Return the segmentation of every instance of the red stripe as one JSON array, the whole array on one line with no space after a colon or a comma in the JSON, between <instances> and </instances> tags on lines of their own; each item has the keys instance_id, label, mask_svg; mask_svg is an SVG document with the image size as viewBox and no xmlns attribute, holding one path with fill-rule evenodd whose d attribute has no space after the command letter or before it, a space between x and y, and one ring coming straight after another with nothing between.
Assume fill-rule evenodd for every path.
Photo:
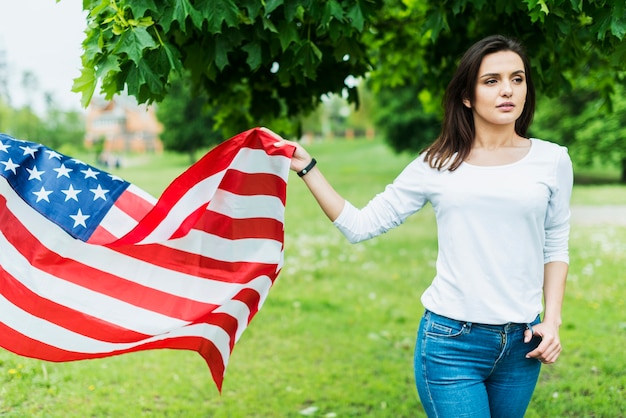
<instances>
[{"instance_id":1,"label":"red stripe","mask_svg":"<svg viewBox=\"0 0 626 418\"><path fill-rule=\"evenodd\" d=\"M109 243L115 241L117 238L106 229L99 225L94 231L90 237L89 236L88 242L94 244L100 244Z\"/></svg>"},{"instance_id":2,"label":"red stripe","mask_svg":"<svg viewBox=\"0 0 626 418\"><path fill-rule=\"evenodd\" d=\"M286 182L280 177L274 174L260 173L246 173L232 169L226 172L218 188L235 194L245 196L253 196L258 195L273 196L279 198L284 206L286 202Z\"/></svg>"},{"instance_id":3,"label":"red stripe","mask_svg":"<svg viewBox=\"0 0 626 418\"><path fill-rule=\"evenodd\" d=\"M102 353L84 353L64 350L31 338L22 334L0 322L0 346L18 355L54 362L60 362L102 358L127 353L162 348L197 351L205 359L218 388L221 390L224 372L224 362L219 351L213 342L205 338L193 336L177 337L142 344L133 348Z\"/></svg>"},{"instance_id":4,"label":"red stripe","mask_svg":"<svg viewBox=\"0 0 626 418\"><path fill-rule=\"evenodd\" d=\"M154 204L135 194L131 190L126 190L115 202L115 206L138 222L154 207Z\"/></svg>"},{"instance_id":5,"label":"red stripe","mask_svg":"<svg viewBox=\"0 0 626 418\"><path fill-rule=\"evenodd\" d=\"M157 266L202 278L228 283L245 284L260 276L269 276L271 280L275 279L277 264L242 262L229 262L217 260L207 257L157 244L145 244L147 245L112 247L112 250L136 259L145 261Z\"/></svg>"},{"instance_id":6,"label":"red stripe","mask_svg":"<svg viewBox=\"0 0 626 418\"><path fill-rule=\"evenodd\" d=\"M43 298L30 290L6 271L0 265L0 286L3 296L14 305L33 315L72 331L97 340L115 343L123 343L136 342L149 337L148 335L129 330L103 320Z\"/></svg>"},{"instance_id":7,"label":"red stripe","mask_svg":"<svg viewBox=\"0 0 626 418\"><path fill-rule=\"evenodd\" d=\"M282 242L284 238L284 224L280 221L270 218L258 218L234 219L226 215L207 210L195 225L195 229L199 230L224 238L232 240L252 238L262 238Z\"/></svg>"}]
</instances>

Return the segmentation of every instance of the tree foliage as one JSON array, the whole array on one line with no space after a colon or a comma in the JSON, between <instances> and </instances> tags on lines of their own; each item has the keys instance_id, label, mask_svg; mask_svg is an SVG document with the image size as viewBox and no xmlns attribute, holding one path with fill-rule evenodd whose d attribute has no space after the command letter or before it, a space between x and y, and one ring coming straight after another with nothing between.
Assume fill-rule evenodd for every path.
<instances>
[{"instance_id":1,"label":"tree foliage","mask_svg":"<svg viewBox=\"0 0 626 418\"><path fill-rule=\"evenodd\" d=\"M84 106L89 102L99 81L102 93L108 98L125 89L141 103L160 101L166 96L172 76L188 74L196 89L205 91L213 104L220 104L215 118L219 124L227 126L232 116L242 112L258 124L280 117L289 117L315 109L322 94L347 89L355 99L355 89L345 84L346 76L363 76L370 68L362 36L381 0L332 0L326 1L304 0L293 1L271 0L84 0L83 8L89 12L81 76L75 80L74 90L81 92Z\"/></svg>"},{"instance_id":2,"label":"tree foliage","mask_svg":"<svg viewBox=\"0 0 626 418\"><path fill-rule=\"evenodd\" d=\"M540 137L550 135L546 139L555 140L567 146L574 162L579 165L586 166L596 165L603 166L608 166L612 165L621 168L620 182L626 183L626 90L625 86L618 85L615 92L612 96L612 112L606 112L606 103L597 91L590 86L585 87L573 92L565 94L558 98L540 100L539 105L542 110L537 116L533 125L531 134Z\"/></svg>"},{"instance_id":3,"label":"tree foliage","mask_svg":"<svg viewBox=\"0 0 626 418\"><path fill-rule=\"evenodd\" d=\"M395 111L381 120L391 142L398 149L419 149L434 139L432 133L437 130L441 96L461 54L473 42L487 35L498 33L516 37L526 45L532 62L538 93L553 96L570 93L591 79L600 99L609 109L616 84L625 84L619 75L626 58L626 1L617 0L289 0L83 0L83 7L88 13L88 27L83 45L83 70L73 89L82 93L83 105L88 103L98 84L107 98L125 90L143 103L163 100L174 77L189 77L196 91L206 93L211 106L217 108L213 119L226 135L237 129L231 122L245 119L252 125L276 125L277 120L285 120L314 109L324 94L347 92L350 101L359 103L356 88L346 83L347 77L367 77L371 87Z\"/></svg>"},{"instance_id":4,"label":"tree foliage","mask_svg":"<svg viewBox=\"0 0 626 418\"><path fill-rule=\"evenodd\" d=\"M192 93L192 88L186 80L177 78L172 81L169 93L157 108L157 117L162 124L164 129L160 137L165 147L169 150L188 153L192 164L196 159L196 152L202 148L214 145L224 140L218 130L214 129L217 108L208 106L209 99L207 93L203 91Z\"/></svg>"}]
</instances>

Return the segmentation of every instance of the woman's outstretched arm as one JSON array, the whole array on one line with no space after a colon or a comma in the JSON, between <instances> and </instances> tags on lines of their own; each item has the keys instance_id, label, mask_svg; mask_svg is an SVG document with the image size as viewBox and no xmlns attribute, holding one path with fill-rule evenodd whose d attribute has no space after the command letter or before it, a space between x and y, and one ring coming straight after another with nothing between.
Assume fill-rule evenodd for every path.
<instances>
[{"instance_id":1,"label":"woman's outstretched arm","mask_svg":"<svg viewBox=\"0 0 626 418\"><path fill-rule=\"evenodd\" d=\"M335 221L342 211L345 204L345 199L336 192L334 188L330 185L316 164L313 168L301 177L324 212L331 221ZM290 169L299 173L309 165L313 159L302 145L296 142L286 140L266 128L261 128L276 137L277 141L274 145L278 147L289 144L296 148L292 157Z\"/></svg>"}]
</instances>

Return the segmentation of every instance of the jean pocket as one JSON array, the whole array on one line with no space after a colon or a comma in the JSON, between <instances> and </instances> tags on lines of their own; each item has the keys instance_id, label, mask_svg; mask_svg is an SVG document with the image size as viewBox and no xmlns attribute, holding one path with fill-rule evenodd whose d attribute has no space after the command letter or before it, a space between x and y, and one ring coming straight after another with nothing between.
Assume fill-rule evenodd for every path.
<instances>
[{"instance_id":1,"label":"jean pocket","mask_svg":"<svg viewBox=\"0 0 626 418\"><path fill-rule=\"evenodd\" d=\"M445 319L441 320L438 318L433 318L431 317L428 321L426 325L425 331L426 335L433 337L453 338L463 334L467 329L466 324L462 322L449 319Z\"/></svg>"}]
</instances>

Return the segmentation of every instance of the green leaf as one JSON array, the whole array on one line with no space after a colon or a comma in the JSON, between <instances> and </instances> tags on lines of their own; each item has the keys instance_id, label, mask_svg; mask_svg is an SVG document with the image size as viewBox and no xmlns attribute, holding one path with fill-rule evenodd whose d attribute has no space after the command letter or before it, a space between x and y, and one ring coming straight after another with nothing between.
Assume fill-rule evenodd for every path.
<instances>
[{"instance_id":1,"label":"green leaf","mask_svg":"<svg viewBox=\"0 0 626 418\"><path fill-rule=\"evenodd\" d=\"M278 31L276 27L272 21L265 16L262 17L263 28L270 31L274 33L278 33Z\"/></svg>"},{"instance_id":2,"label":"green leaf","mask_svg":"<svg viewBox=\"0 0 626 418\"><path fill-rule=\"evenodd\" d=\"M224 36L218 35L215 40L215 50L214 61L218 69L221 71L229 64L228 56L228 52L230 49L229 41Z\"/></svg>"},{"instance_id":3,"label":"green leaf","mask_svg":"<svg viewBox=\"0 0 626 418\"><path fill-rule=\"evenodd\" d=\"M352 8L348 11L347 16L352 21L352 26L362 33L364 26L364 18L359 2L356 2Z\"/></svg>"},{"instance_id":4,"label":"green leaf","mask_svg":"<svg viewBox=\"0 0 626 418\"><path fill-rule=\"evenodd\" d=\"M95 75L99 78L103 77L110 73L115 73L120 72L120 67L119 63L118 56L113 54L109 54L109 55L101 57L95 64L96 70Z\"/></svg>"},{"instance_id":5,"label":"green leaf","mask_svg":"<svg viewBox=\"0 0 626 418\"><path fill-rule=\"evenodd\" d=\"M344 14L342 6L338 2L334 0L331 0L326 4L324 13L340 21L344 21Z\"/></svg>"},{"instance_id":6,"label":"green leaf","mask_svg":"<svg viewBox=\"0 0 626 418\"><path fill-rule=\"evenodd\" d=\"M221 33L222 24L225 23L229 27L234 27L238 26L239 22L240 11L236 4L234 4L232 0L205 0L202 2L198 3L198 9L202 11L202 18L208 22L208 33Z\"/></svg>"},{"instance_id":7,"label":"green leaf","mask_svg":"<svg viewBox=\"0 0 626 418\"><path fill-rule=\"evenodd\" d=\"M145 27L138 27L136 28L127 29L121 36L119 43L119 47L116 53L126 53L129 59L137 64L141 60L144 49L148 49L156 47L156 43Z\"/></svg>"},{"instance_id":8,"label":"green leaf","mask_svg":"<svg viewBox=\"0 0 626 418\"><path fill-rule=\"evenodd\" d=\"M268 14L272 13L275 9L282 5L283 5L283 0L267 0L266 2L265 9L265 13Z\"/></svg>"},{"instance_id":9,"label":"green leaf","mask_svg":"<svg viewBox=\"0 0 626 418\"><path fill-rule=\"evenodd\" d=\"M247 44L241 48L246 52L248 56L246 61L251 70L255 71L259 68L262 62L262 51L261 47L259 43L255 41Z\"/></svg>"},{"instance_id":10,"label":"green leaf","mask_svg":"<svg viewBox=\"0 0 626 418\"><path fill-rule=\"evenodd\" d=\"M183 71L183 66L181 60L179 51L175 48L174 48L168 43L166 43L161 46L166 55L170 65L173 70L179 73Z\"/></svg>"},{"instance_id":11,"label":"green leaf","mask_svg":"<svg viewBox=\"0 0 626 418\"><path fill-rule=\"evenodd\" d=\"M307 41L302 44L296 55L296 59L299 61L300 65L303 69L304 76L311 79L316 79L316 70L318 65L322 58L322 53L319 49L312 41Z\"/></svg>"},{"instance_id":12,"label":"green leaf","mask_svg":"<svg viewBox=\"0 0 626 418\"><path fill-rule=\"evenodd\" d=\"M242 0L240 3L242 8L245 8L247 11L247 16L252 20L260 16L260 11L262 6L262 2L257 0Z\"/></svg>"},{"instance_id":13,"label":"green leaf","mask_svg":"<svg viewBox=\"0 0 626 418\"><path fill-rule=\"evenodd\" d=\"M190 17L193 25L199 29L201 29L203 20L202 14L195 9L188 0L175 0L170 3L170 6L166 8L159 22L159 23L165 32L169 32L170 29L173 22L178 22L181 31L186 34L187 32L187 24L186 26L187 17Z\"/></svg>"},{"instance_id":14,"label":"green leaf","mask_svg":"<svg viewBox=\"0 0 626 418\"><path fill-rule=\"evenodd\" d=\"M290 45L294 42L298 42L300 38L295 24L285 21L280 21L278 25L278 37L280 41L281 47L283 52L288 49L289 45Z\"/></svg>"},{"instance_id":15,"label":"green leaf","mask_svg":"<svg viewBox=\"0 0 626 418\"><path fill-rule=\"evenodd\" d=\"M128 6L129 6L135 19L140 19L138 18L144 17L146 11L149 10L157 12L158 8L153 0L135 0L128 2Z\"/></svg>"},{"instance_id":16,"label":"green leaf","mask_svg":"<svg viewBox=\"0 0 626 418\"><path fill-rule=\"evenodd\" d=\"M81 93L81 104L85 109L90 102L94 94L97 83L97 79L93 68L87 68L85 67L81 69L81 75L74 79L72 87L73 92Z\"/></svg>"}]
</instances>

